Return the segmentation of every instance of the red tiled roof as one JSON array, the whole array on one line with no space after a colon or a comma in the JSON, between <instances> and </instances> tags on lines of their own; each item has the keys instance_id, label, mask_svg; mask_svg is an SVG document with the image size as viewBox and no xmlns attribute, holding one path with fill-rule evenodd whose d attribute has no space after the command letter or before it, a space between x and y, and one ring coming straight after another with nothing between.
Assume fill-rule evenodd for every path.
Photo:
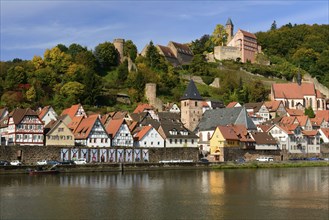
<instances>
[{"instance_id":1,"label":"red tiled roof","mask_svg":"<svg viewBox=\"0 0 329 220\"><path fill-rule=\"evenodd\" d=\"M303 130L305 131L302 131L303 134L307 136L313 136L317 135L318 131L317 130L313 130L307 131Z\"/></svg>"},{"instance_id":2,"label":"red tiled roof","mask_svg":"<svg viewBox=\"0 0 329 220\"><path fill-rule=\"evenodd\" d=\"M258 38L253 34L249 32L239 29L243 34L245 36L256 39Z\"/></svg>"},{"instance_id":3,"label":"red tiled roof","mask_svg":"<svg viewBox=\"0 0 329 220\"><path fill-rule=\"evenodd\" d=\"M286 117L282 117L280 121L280 124L289 125L289 124L293 124L295 122L296 118L297 117L291 116L284 116Z\"/></svg>"},{"instance_id":4,"label":"red tiled roof","mask_svg":"<svg viewBox=\"0 0 329 220\"><path fill-rule=\"evenodd\" d=\"M304 111L299 109L286 109L288 115L293 116L303 116L304 115Z\"/></svg>"},{"instance_id":5,"label":"red tiled roof","mask_svg":"<svg viewBox=\"0 0 329 220\"><path fill-rule=\"evenodd\" d=\"M325 121L329 122L329 110L318 110L316 113L316 117L323 118L324 118Z\"/></svg>"},{"instance_id":6,"label":"red tiled roof","mask_svg":"<svg viewBox=\"0 0 329 220\"><path fill-rule=\"evenodd\" d=\"M260 144L275 145L277 144L277 142L272 136L272 135L265 132L254 132L256 133L252 133L252 137L253 136L256 143L256 144Z\"/></svg>"},{"instance_id":7,"label":"red tiled roof","mask_svg":"<svg viewBox=\"0 0 329 220\"><path fill-rule=\"evenodd\" d=\"M208 103L205 101L203 102L202 103L202 107L209 107Z\"/></svg>"},{"instance_id":8,"label":"red tiled roof","mask_svg":"<svg viewBox=\"0 0 329 220\"><path fill-rule=\"evenodd\" d=\"M319 98L323 98L323 94L318 90L316 90L316 97Z\"/></svg>"},{"instance_id":9,"label":"red tiled roof","mask_svg":"<svg viewBox=\"0 0 329 220\"><path fill-rule=\"evenodd\" d=\"M277 101L276 100L272 101L268 101L264 102L265 106L267 107L270 112L277 111L280 105L281 101Z\"/></svg>"},{"instance_id":10,"label":"red tiled roof","mask_svg":"<svg viewBox=\"0 0 329 220\"><path fill-rule=\"evenodd\" d=\"M83 116L76 116L74 117L73 117L71 122L67 125L69 129L70 128L72 131L73 132L74 132L84 118Z\"/></svg>"},{"instance_id":11,"label":"red tiled roof","mask_svg":"<svg viewBox=\"0 0 329 220\"><path fill-rule=\"evenodd\" d=\"M273 125L257 125L257 127L259 127L263 132L267 132L272 126Z\"/></svg>"},{"instance_id":12,"label":"red tiled roof","mask_svg":"<svg viewBox=\"0 0 329 220\"><path fill-rule=\"evenodd\" d=\"M227 108L231 108L235 107L236 104L238 104L238 102L231 102L225 107Z\"/></svg>"},{"instance_id":13,"label":"red tiled roof","mask_svg":"<svg viewBox=\"0 0 329 220\"><path fill-rule=\"evenodd\" d=\"M323 123L321 122L324 122L324 118L320 117L314 117L316 118L311 118L310 120L312 124L312 125L319 126Z\"/></svg>"},{"instance_id":14,"label":"red tiled roof","mask_svg":"<svg viewBox=\"0 0 329 220\"><path fill-rule=\"evenodd\" d=\"M84 139L88 138L89 135L95 123L98 118L98 115L92 115L86 118L82 117L80 118L83 118L81 122L79 124L77 128L75 129L74 134L75 138L78 139Z\"/></svg>"},{"instance_id":15,"label":"red tiled roof","mask_svg":"<svg viewBox=\"0 0 329 220\"><path fill-rule=\"evenodd\" d=\"M123 123L125 123L125 120L123 119L112 119L112 121L111 119L107 125L106 124L106 129L107 133L113 137L115 137L116 134L120 128Z\"/></svg>"},{"instance_id":16,"label":"red tiled roof","mask_svg":"<svg viewBox=\"0 0 329 220\"><path fill-rule=\"evenodd\" d=\"M329 138L329 128L322 128L320 129L327 138Z\"/></svg>"},{"instance_id":17,"label":"red tiled roof","mask_svg":"<svg viewBox=\"0 0 329 220\"><path fill-rule=\"evenodd\" d=\"M274 93L274 97L277 98L297 99L303 99L305 95L314 95L315 97L316 93L315 88L313 83L303 83L300 85L296 83L275 83L277 84L272 84L272 88Z\"/></svg>"},{"instance_id":18,"label":"red tiled roof","mask_svg":"<svg viewBox=\"0 0 329 220\"><path fill-rule=\"evenodd\" d=\"M137 141L140 141L152 128L152 126L143 126L141 130L136 134L135 133L134 139L135 137Z\"/></svg>"},{"instance_id":19,"label":"red tiled roof","mask_svg":"<svg viewBox=\"0 0 329 220\"><path fill-rule=\"evenodd\" d=\"M81 105L79 104L75 104L77 105L73 105L69 108L63 110L61 114L62 115L68 114L66 115L68 115L73 119L78 110Z\"/></svg>"},{"instance_id":20,"label":"red tiled roof","mask_svg":"<svg viewBox=\"0 0 329 220\"><path fill-rule=\"evenodd\" d=\"M145 111L146 110L152 110L153 108L151 105L147 104L143 103L145 104L141 103L143 104L139 104L133 112L134 113L140 113Z\"/></svg>"},{"instance_id":21,"label":"red tiled roof","mask_svg":"<svg viewBox=\"0 0 329 220\"><path fill-rule=\"evenodd\" d=\"M301 126L305 126L307 122L308 118L309 120L308 116L296 116L296 118L298 121L300 125Z\"/></svg>"},{"instance_id":22,"label":"red tiled roof","mask_svg":"<svg viewBox=\"0 0 329 220\"><path fill-rule=\"evenodd\" d=\"M221 133L226 140L239 140L239 138L232 127L233 126L218 126L219 129Z\"/></svg>"},{"instance_id":23,"label":"red tiled roof","mask_svg":"<svg viewBox=\"0 0 329 220\"><path fill-rule=\"evenodd\" d=\"M39 118L42 119L49 110L50 108L50 106L45 106L44 109L43 107L39 113Z\"/></svg>"}]
</instances>

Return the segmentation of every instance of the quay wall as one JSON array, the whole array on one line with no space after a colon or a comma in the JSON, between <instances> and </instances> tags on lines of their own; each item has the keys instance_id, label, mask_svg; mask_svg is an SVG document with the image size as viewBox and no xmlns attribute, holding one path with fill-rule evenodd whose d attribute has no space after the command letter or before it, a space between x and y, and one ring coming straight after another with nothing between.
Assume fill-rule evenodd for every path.
<instances>
[{"instance_id":1,"label":"quay wall","mask_svg":"<svg viewBox=\"0 0 329 220\"><path fill-rule=\"evenodd\" d=\"M82 157L86 158L87 162L115 162L119 163L124 162L144 162L157 163L161 160L191 160L195 162L198 161L199 149L194 147L170 148L126 148L122 147L100 148L76 147L41 146L0 146L0 159L10 161L19 159L22 163L27 165L34 164L38 161L45 160L57 160L59 161L77 159Z\"/></svg>"}]
</instances>

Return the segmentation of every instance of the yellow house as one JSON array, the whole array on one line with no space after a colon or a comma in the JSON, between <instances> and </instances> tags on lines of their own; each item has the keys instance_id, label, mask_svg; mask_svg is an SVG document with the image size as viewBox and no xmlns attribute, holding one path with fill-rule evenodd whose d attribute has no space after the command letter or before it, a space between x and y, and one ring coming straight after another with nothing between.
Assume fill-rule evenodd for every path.
<instances>
[{"instance_id":1,"label":"yellow house","mask_svg":"<svg viewBox=\"0 0 329 220\"><path fill-rule=\"evenodd\" d=\"M74 146L75 144L75 140L74 136L72 132L68 127L62 120L57 120L59 121L52 121L48 123L45 127L46 132L47 131L46 135L46 139L45 141L46 146Z\"/></svg>"},{"instance_id":2,"label":"yellow house","mask_svg":"<svg viewBox=\"0 0 329 220\"><path fill-rule=\"evenodd\" d=\"M226 126L218 126L215 130L210 140L210 155L214 156L216 160L220 161L224 161L224 148L227 147L239 147L240 143L239 138L235 132L232 126L228 125Z\"/></svg>"}]
</instances>

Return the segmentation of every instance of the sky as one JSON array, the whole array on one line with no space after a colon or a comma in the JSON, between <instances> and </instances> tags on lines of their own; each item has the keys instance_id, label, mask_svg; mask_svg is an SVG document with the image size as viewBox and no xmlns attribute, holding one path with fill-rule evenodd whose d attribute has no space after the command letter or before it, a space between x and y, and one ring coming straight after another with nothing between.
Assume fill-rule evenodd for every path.
<instances>
[{"instance_id":1,"label":"sky","mask_svg":"<svg viewBox=\"0 0 329 220\"><path fill-rule=\"evenodd\" d=\"M170 40L181 43L187 43L200 38L205 34L211 34L218 23L224 25L230 17L234 25L234 34L239 28L251 32L268 31L275 19L278 28L283 25L290 23L295 24L329 24L329 4L327 0L301 0L297 1L285 0L260 0L256 1L220 0L205 1L191 0L133 0L129 1L123 0L119 1L113 0L24 0L0 0L0 61L7 61L17 58L30 61L35 55L43 57L45 50L53 48L59 43L68 46L74 42L93 50L99 44L112 41L117 38L133 41L137 47L139 52L152 40L154 44L167 45Z\"/></svg>"}]
</instances>

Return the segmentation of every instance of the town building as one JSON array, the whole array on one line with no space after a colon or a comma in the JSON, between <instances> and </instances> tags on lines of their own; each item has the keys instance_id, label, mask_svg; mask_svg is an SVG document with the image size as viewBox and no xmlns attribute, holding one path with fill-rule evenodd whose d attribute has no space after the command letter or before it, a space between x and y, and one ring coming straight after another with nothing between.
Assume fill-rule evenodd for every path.
<instances>
[{"instance_id":1,"label":"town building","mask_svg":"<svg viewBox=\"0 0 329 220\"><path fill-rule=\"evenodd\" d=\"M111 136L112 140L111 146L118 147L133 147L133 137L129 128L125 120L123 119L112 119L106 124L105 125L107 133Z\"/></svg>"},{"instance_id":2,"label":"town building","mask_svg":"<svg viewBox=\"0 0 329 220\"><path fill-rule=\"evenodd\" d=\"M39 108L38 115L39 113L39 117L44 123L44 125L47 125L50 121L55 120L57 120L58 115L57 114L51 106L45 106L44 108L40 109Z\"/></svg>"},{"instance_id":3,"label":"town building","mask_svg":"<svg viewBox=\"0 0 329 220\"><path fill-rule=\"evenodd\" d=\"M194 131L201 119L203 113L202 108L203 99L199 93L195 84L193 80L190 80L190 81L183 95L180 100L181 100L181 121L186 128L192 131Z\"/></svg>"},{"instance_id":4,"label":"town building","mask_svg":"<svg viewBox=\"0 0 329 220\"><path fill-rule=\"evenodd\" d=\"M270 99L283 102L286 108L290 109L294 109L303 110L306 108L311 107L315 112L319 110L325 110L325 100L324 96L320 92L320 91L316 89L313 83L302 82L299 76L296 83L276 83L272 84L271 89Z\"/></svg>"},{"instance_id":5,"label":"town building","mask_svg":"<svg viewBox=\"0 0 329 220\"><path fill-rule=\"evenodd\" d=\"M75 144L74 134L62 120L52 120L44 127L45 133L45 145L48 146L74 146Z\"/></svg>"},{"instance_id":6,"label":"town building","mask_svg":"<svg viewBox=\"0 0 329 220\"><path fill-rule=\"evenodd\" d=\"M164 140L157 130L150 125L146 126L140 127L139 128L133 136L134 138L134 147L145 147L149 148L158 147L164 147Z\"/></svg>"},{"instance_id":7,"label":"town building","mask_svg":"<svg viewBox=\"0 0 329 220\"><path fill-rule=\"evenodd\" d=\"M6 145L36 145L43 146L43 132L44 126L43 122L39 119L38 114L33 110L28 108L24 109L17 108L10 112L7 123Z\"/></svg>"}]
</instances>

